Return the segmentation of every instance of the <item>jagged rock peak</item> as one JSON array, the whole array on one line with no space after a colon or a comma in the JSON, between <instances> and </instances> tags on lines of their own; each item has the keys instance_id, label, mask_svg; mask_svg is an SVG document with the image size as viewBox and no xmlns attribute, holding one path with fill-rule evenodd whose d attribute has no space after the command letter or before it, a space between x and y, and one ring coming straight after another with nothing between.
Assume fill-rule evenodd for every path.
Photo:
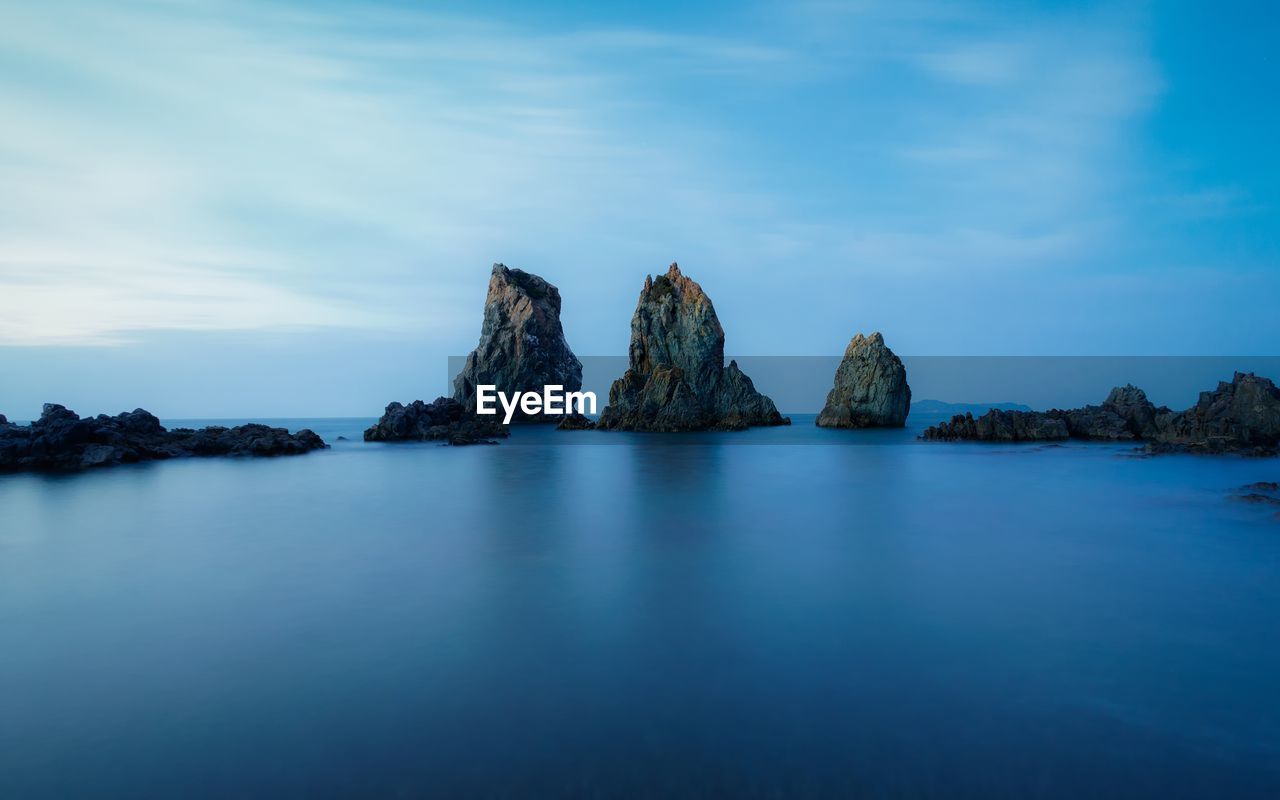
<instances>
[{"instance_id":1,"label":"jagged rock peak","mask_svg":"<svg viewBox=\"0 0 1280 800\"><path fill-rule=\"evenodd\" d=\"M581 390L582 366L565 339L560 319L561 297L557 287L537 275L499 263L492 266L479 344L468 356L462 370L454 381L453 397L468 411L474 410L476 385L490 384L505 393L533 391L540 393L545 385L561 385L566 392ZM515 422L555 422L556 418L543 415L526 416L518 411Z\"/></svg>"},{"instance_id":2,"label":"jagged rock peak","mask_svg":"<svg viewBox=\"0 0 1280 800\"><path fill-rule=\"evenodd\" d=\"M882 334L875 331L869 338L858 332L851 340L835 373L834 384L815 423L822 427L858 428L875 427L900 427L904 425L910 409L911 393L903 363L885 344Z\"/></svg>"},{"instance_id":3,"label":"jagged rock peak","mask_svg":"<svg viewBox=\"0 0 1280 800\"><path fill-rule=\"evenodd\" d=\"M668 431L745 428L750 426L789 424L779 413L771 400L754 389L753 383L734 363L724 366L724 333L711 301L698 283L685 275L674 262L663 275L646 277L631 323L628 370L611 387L608 406L603 410L598 425L601 429Z\"/></svg>"},{"instance_id":4,"label":"jagged rock peak","mask_svg":"<svg viewBox=\"0 0 1280 800\"><path fill-rule=\"evenodd\" d=\"M698 283L682 274L677 264L673 262L666 273L655 278L648 275L632 319L629 352L629 364L632 369L647 375L660 365L683 369L697 384L707 384L724 366L724 333L711 300Z\"/></svg>"}]
</instances>

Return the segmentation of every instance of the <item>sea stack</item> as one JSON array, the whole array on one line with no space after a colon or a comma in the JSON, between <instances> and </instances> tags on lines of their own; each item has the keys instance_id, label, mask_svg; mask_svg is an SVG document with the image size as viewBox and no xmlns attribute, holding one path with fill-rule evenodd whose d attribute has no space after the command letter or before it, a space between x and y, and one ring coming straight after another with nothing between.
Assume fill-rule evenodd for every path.
<instances>
[{"instance_id":1,"label":"sea stack","mask_svg":"<svg viewBox=\"0 0 1280 800\"><path fill-rule=\"evenodd\" d=\"M567 344L560 321L561 297L558 288L537 275L495 263L492 268L479 344L467 357L464 367L454 381L453 397L470 413L476 408L476 385L494 385L500 392L542 392L544 385L561 385L565 392L582 390L582 365ZM558 422L558 416L541 414L529 416L518 410L513 422Z\"/></svg>"},{"instance_id":2,"label":"sea stack","mask_svg":"<svg viewBox=\"0 0 1280 800\"><path fill-rule=\"evenodd\" d=\"M664 431L739 430L754 426L787 425L791 420L780 415L772 400L760 393L734 361L724 365L724 334L711 301L698 284L683 274L674 262L665 275L647 277L631 322L628 371L611 385L608 404L600 416L597 427L606 430Z\"/></svg>"},{"instance_id":3,"label":"sea stack","mask_svg":"<svg viewBox=\"0 0 1280 800\"><path fill-rule=\"evenodd\" d=\"M821 427L852 428L887 427L904 427L910 408L911 393L903 363L885 344L882 334L875 332L869 337L858 334L851 340L835 373L834 384L815 423Z\"/></svg>"}]
</instances>

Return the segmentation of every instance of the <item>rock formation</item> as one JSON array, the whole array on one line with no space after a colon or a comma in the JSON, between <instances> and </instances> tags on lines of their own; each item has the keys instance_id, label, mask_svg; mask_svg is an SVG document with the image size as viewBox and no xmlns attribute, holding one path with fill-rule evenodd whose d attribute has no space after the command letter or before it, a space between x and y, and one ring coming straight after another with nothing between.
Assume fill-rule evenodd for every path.
<instances>
[{"instance_id":1,"label":"rock formation","mask_svg":"<svg viewBox=\"0 0 1280 800\"><path fill-rule=\"evenodd\" d=\"M327 447L320 437L307 428L292 434L285 429L253 424L231 427L212 426L197 430L182 428L166 430L155 416L141 408L112 417L105 415L83 419L61 405L45 403L40 419L28 425L12 425L0 417L0 471L33 470L71 470L174 457L232 455L255 456L296 455Z\"/></svg>"},{"instance_id":2,"label":"rock formation","mask_svg":"<svg viewBox=\"0 0 1280 800\"><path fill-rule=\"evenodd\" d=\"M780 415L771 399L757 392L751 380L732 362L724 366L724 334L709 296L673 263L665 275L647 277L632 319L628 370L610 387L609 402L596 424L600 429L652 431L735 430L756 426L791 424L789 419Z\"/></svg>"},{"instance_id":3,"label":"rock formation","mask_svg":"<svg viewBox=\"0 0 1280 800\"><path fill-rule=\"evenodd\" d=\"M927 440L951 441L962 440L993 441L1057 441L1071 438L1089 440L1136 441L1154 435L1157 416L1172 413L1166 408L1155 409L1141 389L1128 385L1113 389L1101 405L1089 405L1078 409L1039 411L1004 411L993 409L976 418L971 413L954 416L951 421L927 428L921 436Z\"/></svg>"},{"instance_id":4,"label":"rock formation","mask_svg":"<svg viewBox=\"0 0 1280 800\"><path fill-rule=\"evenodd\" d=\"M561 385L566 392L581 390L582 365L566 343L560 320L561 298L558 288L536 275L496 263L492 268L479 344L468 356L462 370L455 379L453 397L469 411L475 409L476 385L492 384L501 392L542 392L544 385ZM513 422L556 422L555 415L527 415L517 410Z\"/></svg>"},{"instance_id":5,"label":"rock formation","mask_svg":"<svg viewBox=\"0 0 1280 800\"><path fill-rule=\"evenodd\" d=\"M581 413L571 413L563 416L557 426L557 430L591 430L596 428L596 423Z\"/></svg>"},{"instance_id":6,"label":"rock formation","mask_svg":"<svg viewBox=\"0 0 1280 800\"><path fill-rule=\"evenodd\" d=\"M1236 372L1231 382L1220 382L1216 390L1202 392L1196 405L1178 414L1165 407L1155 407L1141 390L1131 385L1115 388L1100 406L1041 412L1015 412L992 410L976 418L971 414L957 415L950 421L926 429L920 438L928 440L1025 441L1061 440L1065 438L1119 441L1145 441L1147 452L1242 453L1273 456L1280 441L1280 391L1269 379Z\"/></svg>"},{"instance_id":7,"label":"rock formation","mask_svg":"<svg viewBox=\"0 0 1280 800\"><path fill-rule=\"evenodd\" d=\"M834 378L834 386L827 396L826 403L815 423L821 427L855 428L904 426L910 408L911 394L902 362L885 344L881 333L875 332L868 338L859 333L849 343Z\"/></svg>"},{"instance_id":8,"label":"rock formation","mask_svg":"<svg viewBox=\"0 0 1280 800\"><path fill-rule=\"evenodd\" d=\"M406 406L394 401L386 407L384 415L362 435L364 440L374 442L440 441L457 446L473 444L496 444L493 437L505 437L509 434L497 415L481 416L465 409L461 403L451 398L440 397L428 405L419 399Z\"/></svg>"},{"instance_id":9,"label":"rock formation","mask_svg":"<svg viewBox=\"0 0 1280 800\"><path fill-rule=\"evenodd\" d=\"M1183 412L1157 420L1153 442L1147 446L1150 452L1243 452L1265 455L1275 454L1280 441L1280 391L1271 380L1248 373L1236 372L1231 382L1220 382L1215 390L1202 392L1196 404Z\"/></svg>"},{"instance_id":10,"label":"rock formation","mask_svg":"<svg viewBox=\"0 0 1280 800\"><path fill-rule=\"evenodd\" d=\"M1009 411L991 408L987 413L975 418L972 413L954 416L951 421L927 428L920 437L930 441L960 441L964 440L1009 442L1024 441L1059 441L1071 438L1066 422L1042 412Z\"/></svg>"}]
</instances>

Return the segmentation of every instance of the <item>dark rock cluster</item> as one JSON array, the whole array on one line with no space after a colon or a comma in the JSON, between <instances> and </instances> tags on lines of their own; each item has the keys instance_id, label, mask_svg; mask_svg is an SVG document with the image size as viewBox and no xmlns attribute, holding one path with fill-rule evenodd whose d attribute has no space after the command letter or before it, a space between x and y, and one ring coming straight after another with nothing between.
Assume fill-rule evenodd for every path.
<instances>
[{"instance_id":1,"label":"dark rock cluster","mask_svg":"<svg viewBox=\"0 0 1280 800\"><path fill-rule=\"evenodd\" d=\"M591 430L596 428L596 423L581 413L572 413L563 416L557 426L557 430Z\"/></svg>"},{"instance_id":2,"label":"dark rock cluster","mask_svg":"<svg viewBox=\"0 0 1280 800\"><path fill-rule=\"evenodd\" d=\"M1274 455L1280 442L1280 391L1271 380L1248 373L1236 372L1231 382L1220 382L1216 390L1201 392L1196 404L1187 410L1164 419L1157 419L1157 431L1147 450L1154 452L1195 452L1199 453L1242 452L1264 455Z\"/></svg>"},{"instance_id":3,"label":"dark rock cluster","mask_svg":"<svg viewBox=\"0 0 1280 800\"><path fill-rule=\"evenodd\" d=\"M920 437L930 441L962 441L966 440L1010 442L1023 441L1058 441L1070 438L1070 433L1065 421L1044 412L992 409L976 418L971 412L953 417L951 421L927 428Z\"/></svg>"},{"instance_id":4,"label":"dark rock cluster","mask_svg":"<svg viewBox=\"0 0 1280 800\"><path fill-rule=\"evenodd\" d=\"M471 412L476 406L476 386L493 384L497 390L511 395L516 392L542 392L545 385L561 385L565 392L581 390L582 365L567 344L560 321L561 297L558 288L536 275L495 263L492 268L479 343L468 356L462 370L454 380L453 398ZM512 422L557 422L557 415L528 415L518 408Z\"/></svg>"},{"instance_id":5,"label":"dark rock cluster","mask_svg":"<svg viewBox=\"0 0 1280 800\"><path fill-rule=\"evenodd\" d=\"M475 444L496 444L494 437L505 437L509 434L497 415L481 416L469 411L458 400L440 397L430 404L417 399L408 405L393 402L387 406L382 417L363 433L364 440L375 442L438 441L457 446Z\"/></svg>"},{"instance_id":6,"label":"dark rock cluster","mask_svg":"<svg viewBox=\"0 0 1280 800\"><path fill-rule=\"evenodd\" d=\"M876 331L869 338L858 333L850 342L835 374L834 385L815 423L821 427L854 428L883 427L903 427L910 409L911 393L902 361L886 346L882 335Z\"/></svg>"},{"instance_id":7,"label":"dark rock cluster","mask_svg":"<svg viewBox=\"0 0 1280 800\"><path fill-rule=\"evenodd\" d=\"M253 424L232 427L212 426L198 430L183 428L166 430L155 416L142 409L113 416L102 415L83 419L61 405L45 403L40 419L28 425L13 425L0 415L0 471L37 470L73 470L151 460L193 456L271 456L300 454L327 447L323 440L308 428L292 433L285 429Z\"/></svg>"},{"instance_id":8,"label":"dark rock cluster","mask_svg":"<svg viewBox=\"0 0 1280 800\"><path fill-rule=\"evenodd\" d=\"M1142 390L1130 385L1113 389L1102 405L1044 412L991 410L976 418L970 413L926 429L920 438L937 441L1048 441L1074 439L1145 442L1146 452L1243 453L1273 456L1280 441L1280 390L1268 379L1248 373L1235 373L1231 382L1220 382L1215 390L1202 392L1196 405L1180 413L1153 405Z\"/></svg>"},{"instance_id":9,"label":"dark rock cluster","mask_svg":"<svg viewBox=\"0 0 1280 800\"><path fill-rule=\"evenodd\" d=\"M603 430L665 431L740 430L748 427L790 424L790 419L780 416L772 400L758 392L735 362L724 365L724 333L709 297L673 263L665 275L647 277L632 318L628 370L610 386L609 401L596 425Z\"/></svg>"}]
</instances>

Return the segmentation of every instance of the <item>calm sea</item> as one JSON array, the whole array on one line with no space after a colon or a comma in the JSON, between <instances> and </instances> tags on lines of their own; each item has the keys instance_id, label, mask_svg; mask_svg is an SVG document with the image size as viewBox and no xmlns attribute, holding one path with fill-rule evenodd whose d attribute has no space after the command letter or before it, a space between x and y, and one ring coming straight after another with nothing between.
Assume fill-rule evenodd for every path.
<instances>
[{"instance_id":1,"label":"calm sea","mask_svg":"<svg viewBox=\"0 0 1280 800\"><path fill-rule=\"evenodd\" d=\"M793 428L677 437L522 429L498 448L363 444L358 435L369 420L287 420L276 424L313 427L335 446L327 452L275 460L185 459L68 476L0 475L0 797L824 797L1280 797L1280 522L1276 510L1229 500L1242 483L1280 479L1280 461L1190 457L1134 458L1127 447L1075 444L1051 447L925 444L910 431L825 432L800 415Z\"/></svg>"}]
</instances>

